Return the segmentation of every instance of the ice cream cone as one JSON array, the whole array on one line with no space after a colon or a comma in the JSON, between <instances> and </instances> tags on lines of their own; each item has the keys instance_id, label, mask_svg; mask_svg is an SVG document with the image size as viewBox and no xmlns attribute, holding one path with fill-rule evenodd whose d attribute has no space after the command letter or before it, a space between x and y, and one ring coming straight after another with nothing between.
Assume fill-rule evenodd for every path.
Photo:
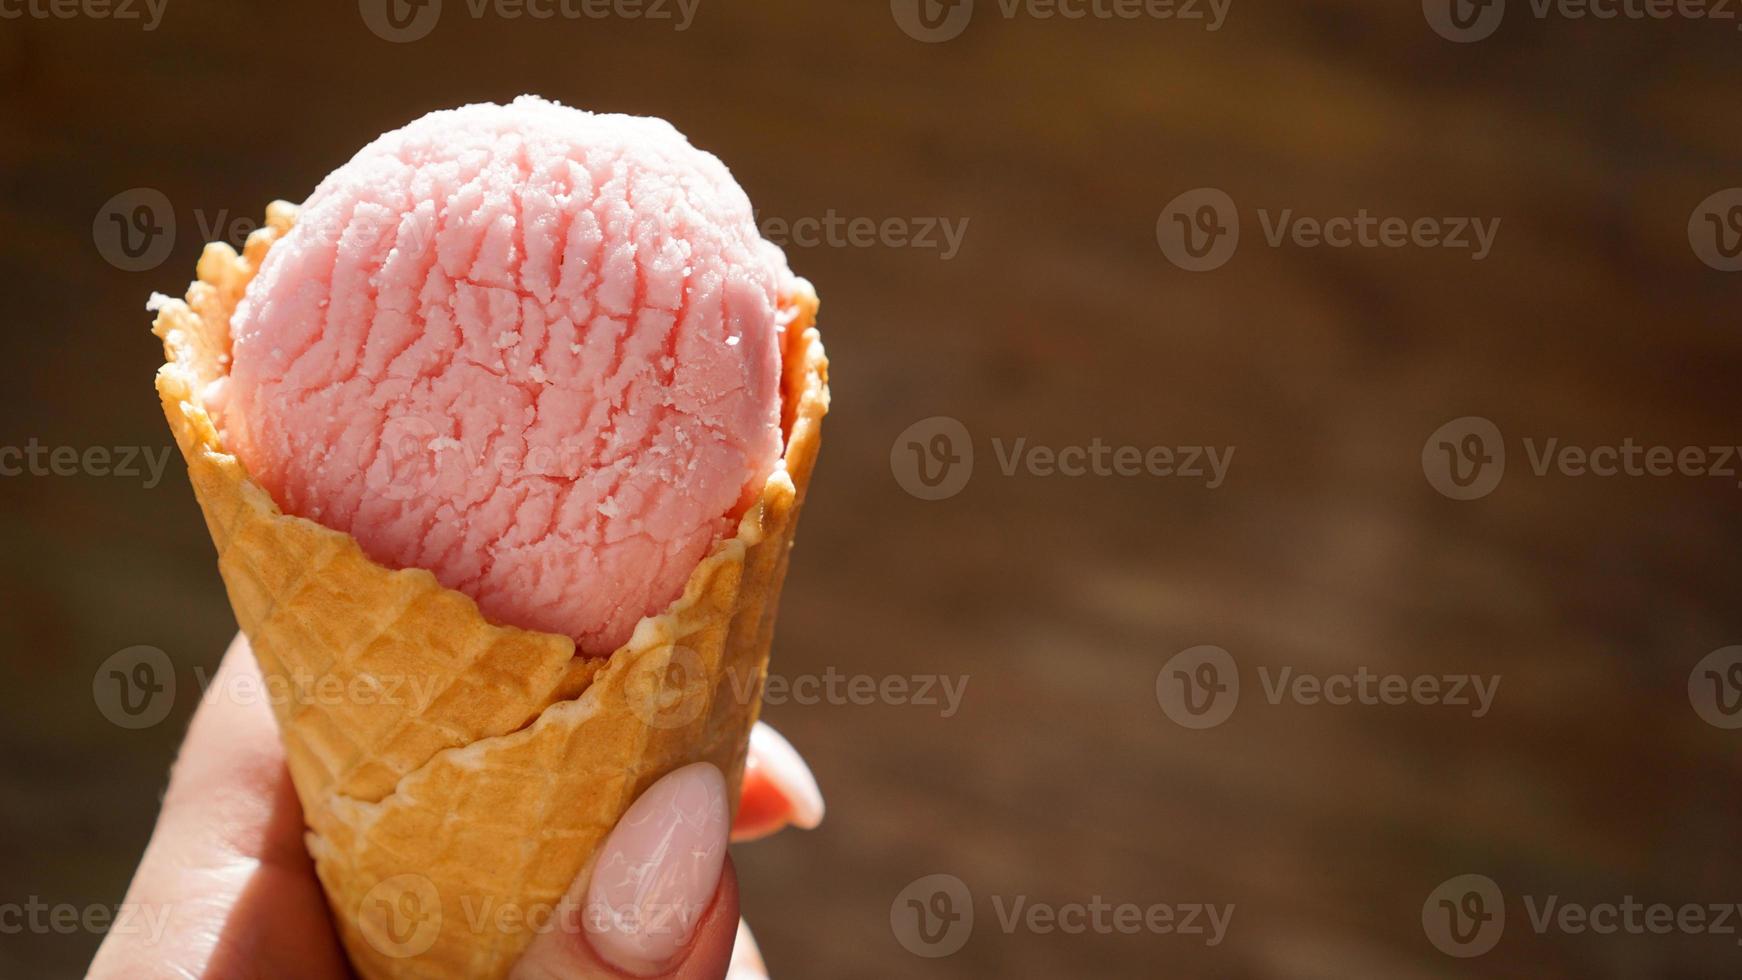
<instances>
[{"instance_id":1,"label":"ice cream cone","mask_svg":"<svg viewBox=\"0 0 1742 980\"><path fill-rule=\"evenodd\" d=\"M296 208L278 202L240 255L224 244L208 245L185 301L154 301L167 357L156 384L210 530L235 616L252 644L269 691L308 828L307 841L347 951L364 978L486 978L503 976L540 928L576 926L545 921L603 838L640 792L666 772L697 760L718 765L736 792L750 731L759 712L777 601L828 403L827 363L815 328L816 296L802 279L784 303L784 458L737 526L693 571L684 592L665 613L641 620L629 642L606 658L578 657L572 639L489 623L465 595L442 588L426 570L390 570L369 560L350 536L284 513L224 447L201 398L208 383L227 374L230 317L269 248L295 223Z\"/></svg>"}]
</instances>

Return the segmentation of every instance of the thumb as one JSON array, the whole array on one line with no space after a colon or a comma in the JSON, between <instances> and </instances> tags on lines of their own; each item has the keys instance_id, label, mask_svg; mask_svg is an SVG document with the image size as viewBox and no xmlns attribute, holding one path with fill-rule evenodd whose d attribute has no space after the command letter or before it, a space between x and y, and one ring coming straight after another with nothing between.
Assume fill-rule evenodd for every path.
<instances>
[{"instance_id":1,"label":"thumb","mask_svg":"<svg viewBox=\"0 0 1742 980\"><path fill-rule=\"evenodd\" d=\"M725 977L739 920L737 884L727 853L730 820L727 787L719 770L708 763L696 763L671 772L648 788L627 811L572 886L546 931L538 935L511 973L512 980L600 980L629 977L664 977L681 980Z\"/></svg>"}]
</instances>

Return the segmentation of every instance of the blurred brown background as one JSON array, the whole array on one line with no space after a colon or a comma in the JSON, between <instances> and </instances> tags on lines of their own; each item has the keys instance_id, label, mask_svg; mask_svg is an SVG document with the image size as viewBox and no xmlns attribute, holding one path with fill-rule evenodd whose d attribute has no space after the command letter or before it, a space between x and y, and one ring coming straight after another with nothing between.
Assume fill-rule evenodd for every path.
<instances>
[{"instance_id":1,"label":"blurred brown background","mask_svg":"<svg viewBox=\"0 0 1742 980\"><path fill-rule=\"evenodd\" d=\"M1689 246L1689 215L1711 193L1742 183L1736 21L1538 18L1518 0L1490 38L1449 43L1414 3L1233 4L1216 32L1197 21L1008 17L984 0L959 38L923 44L904 33L890 4L701 0L688 30L644 18L513 20L452 0L427 38L390 44L368 28L358 5L169 0L158 27L93 17L0 19L0 263L9 294L0 349L0 445L170 447L155 397L147 295L183 289L207 231L232 238L275 197L299 198L367 139L431 109L534 92L587 108L663 115L730 164L766 218L966 219L958 254L890 244L789 247L793 267L819 284L837 406L786 593L773 670L781 676L967 677L959 712L918 704L771 704L765 713L813 762L831 808L824 828L738 849L747 910L776 977L1721 977L1742 974L1737 935L1537 933L1523 900L1697 904L1742 901L1738 733L1706 724L1689 703L1689 673L1707 653L1742 641L1742 494L1737 477L1606 478L1533 474L1522 440L1705 447L1741 443L1742 276L1709 269ZM28 476L0 478L0 903L116 903L144 844L197 688L234 628L198 511L177 459L165 479ZM1270 704L1258 671L1335 672L1502 675L1490 713L1444 706ZM993 440L1044 445L1237 446L1227 480L1004 475ZM1491 256L1444 248L1271 248L1257 213L1325 216L1500 218ZM1019 895L1034 903L1234 903L1227 937L1004 931L998 917ZM91 681L105 657L140 643L168 652L182 692L162 724L127 732L97 711ZM1177 269L1157 244L1157 218L1176 194L1214 186L1238 203L1244 232L1233 260L1211 273ZM1455 502L1424 478L1422 447L1438 426L1465 415L1492 419L1506 439L1507 475L1488 497ZM1225 725L1189 731L1158 706L1157 671L1179 650L1223 646L1241 665L1242 698ZM1421 911L1438 884L1464 872L1490 876L1505 894L1505 935L1486 956L1455 960L1428 942ZM976 451L971 481L955 497L927 502L902 490L890 454L903 429L933 415L960 420ZM952 956L920 958L896 940L890 908L911 880L954 874L973 894L974 932ZM167 257L138 273L108 263L92 229L117 193L160 190L177 222ZM78 976L100 935L0 932L0 976Z\"/></svg>"}]
</instances>

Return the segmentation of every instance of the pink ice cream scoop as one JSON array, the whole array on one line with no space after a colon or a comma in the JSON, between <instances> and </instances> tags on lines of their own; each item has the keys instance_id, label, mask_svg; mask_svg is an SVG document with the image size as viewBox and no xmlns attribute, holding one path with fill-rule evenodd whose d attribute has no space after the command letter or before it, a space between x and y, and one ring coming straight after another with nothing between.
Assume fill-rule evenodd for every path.
<instances>
[{"instance_id":1,"label":"pink ice cream scoop","mask_svg":"<svg viewBox=\"0 0 1742 980\"><path fill-rule=\"evenodd\" d=\"M318 185L290 234L273 246L234 315L231 376L209 395L229 447L283 509L352 535L371 558L388 566L425 568L499 623L573 636L585 654L607 654L625 642L641 617L661 611L680 594L691 571L759 491L782 452L778 302L792 279L782 253L758 235L749 201L724 166L661 120L588 113L525 96L506 106L483 104L431 114L376 140Z\"/></svg>"}]
</instances>

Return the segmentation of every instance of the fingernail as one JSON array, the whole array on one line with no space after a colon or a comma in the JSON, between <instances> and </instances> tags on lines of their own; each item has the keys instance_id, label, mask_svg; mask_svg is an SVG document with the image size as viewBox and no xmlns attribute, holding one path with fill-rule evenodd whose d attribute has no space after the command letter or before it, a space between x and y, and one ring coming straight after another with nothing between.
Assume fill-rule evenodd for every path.
<instances>
[{"instance_id":1,"label":"fingernail","mask_svg":"<svg viewBox=\"0 0 1742 980\"><path fill-rule=\"evenodd\" d=\"M759 721L752 730L750 758L755 759L765 774L792 806L792 823L802 829L815 829L825 816L825 804L813 774L796 749L776 730Z\"/></svg>"},{"instance_id":2,"label":"fingernail","mask_svg":"<svg viewBox=\"0 0 1742 980\"><path fill-rule=\"evenodd\" d=\"M629 809L601 847L589 882L585 926L590 944L601 959L626 972L646 977L663 972L682 956L717 889L726 852L729 827L727 792L721 772L709 763L696 763L674 771L653 784Z\"/></svg>"}]
</instances>

